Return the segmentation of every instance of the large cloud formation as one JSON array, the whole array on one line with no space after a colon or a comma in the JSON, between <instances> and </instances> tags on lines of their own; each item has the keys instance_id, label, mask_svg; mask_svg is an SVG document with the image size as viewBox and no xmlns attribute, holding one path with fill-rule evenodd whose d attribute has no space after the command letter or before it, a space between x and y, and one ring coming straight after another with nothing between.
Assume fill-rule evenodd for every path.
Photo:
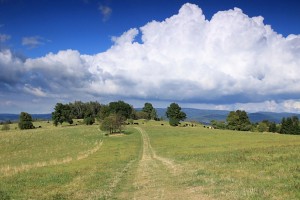
<instances>
[{"instance_id":1,"label":"large cloud formation","mask_svg":"<svg viewBox=\"0 0 300 200\"><path fill-rule=\"evenodd\" d=\"M192 104L201 104L222 105L225 110L227 105L237 105L255 110L255 107L276 111L282 111L275 106L280 106L288 111L300 111L299 101L300 97L300 35L291 35L284 37L272 30L271 26L265 25L261 16L250 18L238 8L216 13L211 20L207 20L199 7L192 4L184 4L177 14L161 22L153 21L138 29L134 28L125 32L119 37L113 37L114 45L105 52L94 55L81 55L77 50L70 50L60 51L56 54L50 53L41 58L21 60L17 58L8 50L0 51L0 66L1 70L0 79L1 90L10 91L17 88L18 92L30 94L40 98L59 98L80 99L84 96L102 97L107 96L130 99L149 99L157 101L174 101Z\"/></svg>"}]
</instances>

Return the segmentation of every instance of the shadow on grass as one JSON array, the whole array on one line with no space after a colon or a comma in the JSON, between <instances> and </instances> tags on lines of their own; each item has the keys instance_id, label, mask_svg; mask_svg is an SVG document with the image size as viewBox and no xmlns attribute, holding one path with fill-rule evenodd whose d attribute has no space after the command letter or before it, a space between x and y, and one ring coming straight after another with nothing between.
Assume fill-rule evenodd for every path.
<instances>
[{"instance_id":1,"label":"shadow on grass","mask_svg":"<svg viewBox=\"0 0 300 200\"><path fill-rule=\"evenodd\" d=\"M130 130L122 130L121 132L117 131L119 132L108 133L110 132L105 132L104 135L107 136L119 136L126 135L130 135L134 133L134 131Z\"/></svg>"},{"instance_id":2,"label":"shadow on grass","mask_svg":"<svg viewBox=\"0 0 300 200\"><path fill-rule=\"evenodd\" d=\"M10 200L11 198L7 193L7 192L0 190L0 199L3 200Z\"/></svg>"},{"instance_id":3,"label":"shadow on grass","mask_svg":"<svg viewBox=\"0 0 300 200\"><path fill-rule=\"evenodd\" d=\"M130 130L126 130L121 132L126 135L130 135L133 134L133 131Z\"/></svg>"},{"instance_id":4,"label":"shadow on grass","mask_svg":"<svg viewBox=\"0 0 300 200\"><path fill-rule=\"evenodd\" d=\"M53 200L67 200L67 198L62 194L58 193L53 196L52 197Z\"/></svg>"}]
</instances>

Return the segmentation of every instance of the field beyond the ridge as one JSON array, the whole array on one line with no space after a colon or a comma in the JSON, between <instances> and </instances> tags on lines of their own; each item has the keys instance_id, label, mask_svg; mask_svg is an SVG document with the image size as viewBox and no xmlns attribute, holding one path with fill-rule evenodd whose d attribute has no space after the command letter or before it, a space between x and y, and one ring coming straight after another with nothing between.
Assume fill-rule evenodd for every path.
<instances>
[{"instance_id":1,"label":"field beyond the ridge","mask_svg":"<svg viewBox=\"0 0 300 200\"><path fill-rule=\"evenodd\" d=\"M139 125L127 125L123 135L105 136L99 129L99 125L86 126L84 125L55 127L45 122L35 122L34 126L42 126L42 128L21 131L15 130L13 124L10 131L0 131L0 199L300 199L300 136L284 135L269 133L256 133L206 129L199 125L195 127L170 127L167 122L139 121Z\"/></svg>"}]
</instances>

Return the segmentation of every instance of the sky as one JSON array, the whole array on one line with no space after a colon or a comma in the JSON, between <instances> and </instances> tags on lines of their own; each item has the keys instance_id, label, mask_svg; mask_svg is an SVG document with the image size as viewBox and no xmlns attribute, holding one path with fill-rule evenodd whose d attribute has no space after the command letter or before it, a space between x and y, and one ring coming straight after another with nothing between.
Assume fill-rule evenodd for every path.
<instances>
[{"instance_id":1,"label":"sky","mask_svg":"<svg viewBox=\"0 0 300 200\"><path fill-rule=\"evenodd\" d=\"M232 110L241 109L250 112L264 111L300 113L300 2L296 0L280 0L276 1L266 0L194 0L190 1L176 0L153 0L149 1L135 0L0 0L0 113L19 113L23 111L31 113L50 113L58 102L65 103L77 101L97 101L104 104L122 99L136 107L142 107L145 102L151 102L154 107L166 107L173 101L183 107L207 109Z\"/></svg>"}]
</instances>

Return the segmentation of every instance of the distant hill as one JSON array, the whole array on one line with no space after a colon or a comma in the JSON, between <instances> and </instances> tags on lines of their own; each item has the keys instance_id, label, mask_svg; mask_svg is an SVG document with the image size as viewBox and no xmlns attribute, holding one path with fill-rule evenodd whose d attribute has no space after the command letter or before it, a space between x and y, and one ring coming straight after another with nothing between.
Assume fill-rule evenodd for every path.
<instances>
[{"instance_id":1,"label":"distant hill","mask_svg":"<svg viewBox=\"0 0 300 200\"><path fill-rule=\"evenodd\" d=\"M18 121L19 119L19 114L0 114L0 122L11 121ZM32 118L35 120L51 120L52 115L50 114L31 114Z\"/></svg>"},{"instance_id":2,"label":"distant hill","mask_svg":"<svg viewBox=\"0 0 300 200\"><path fill-rule=\"evenodd\" d=\"M183 110L187 115L187 120L192 121L197 121L206 124L208 124L212 121L210 120L226 121L226 117L227 117L230 111L224 110L208 110L200 109L186 108L182 108L182 112ZM260 122L260 121L264 120L268 120L272 122L280 123L283 117L299 116L297 117L300 118L300 114L292 113L285 113L265 112L256 112L254 113L248 113L249 118L252 123ZM165 114L166 110L165 108L158 108L157 111L159 117L163 117L166 118Z\"/></svg>"},{"instance_id":3,"label":"distant hill","mask_svg":"<svg viewBox=\"0 0 300 200\"><path fill-rule=\"evenodd\" d=\"M248 115L252 123L253 122L259 122L266 119L270 121L277 122L275 123L280 123L283 117L287 117L296 116L299 118L300 118L300 114L294 113L289 113L285 112L283 113L265 112L258 112L254 113L249 113Z\"/></svg>"},{"instance_id":4,"label":"distant hill","mask_svg":"<svg viewBox=\"0 0 300 200\"><path fill-rule=\"evenodd\" d=\"M209 124L212 120L225 121L227 116L228 115L230 111L224 110L210 110L200 109L186 108L182 108L182 112L183 110L187 115L187 120L190 121L196 121L200 122L204 124ZM248 113L251 122L254 123L259 122L263 120L268 120L272 122L280 123L283 117L299 116L297 117L300 118L300 114L290 113L285 113L263 112L256 112L254 113ZM17 121L19 118L19 114L0 114L0 122L11 120L9 121ZM50 120L51 120L51 114L31 114L33 118L33 119ZM165 112L166 114L166 108L156 108L158 116L163 118L166 119ZM139 108L135 110L141 110L141 108Z\"/></svg>"}]
</instances>

